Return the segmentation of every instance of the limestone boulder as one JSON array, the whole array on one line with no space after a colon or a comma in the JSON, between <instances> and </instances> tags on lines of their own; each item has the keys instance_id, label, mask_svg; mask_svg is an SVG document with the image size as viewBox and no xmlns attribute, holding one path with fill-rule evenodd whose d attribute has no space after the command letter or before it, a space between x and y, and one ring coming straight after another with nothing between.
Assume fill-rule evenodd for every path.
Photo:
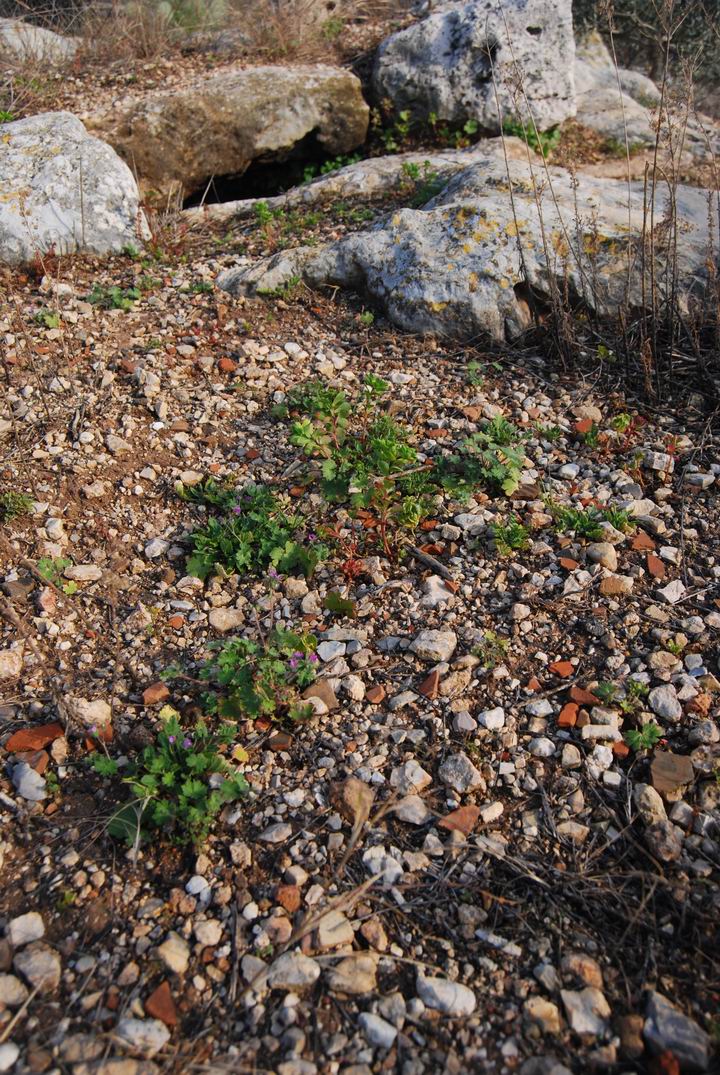
<instances>
[{"instance_id":1,"label":"limestone boulder","mask_svg":"<svg viewBox=\"0 0 720 1075\"><path fill-rule=\"evenodd\" d=\"M0 259L13 265L31 262L37 255L50 251L61 254L84 252L102 255L121 251L128 243L137 244L148 236L147 224L140 209L137 184L130 170L109 145L88 134L82 122L69 112L42 113L3 126L0 159Z\"/></svg>"},{"instance_id":2,"label":"limestone boulder","mask_svg":"<svg viewBox=\"0 0 720 1075\"><path fill-rule=\"evenodd\" d=\"M641 305L643 296L642 265L649 266L649 256L642 260L644 184L571 175L565 170L522 161L505 161L493 154L452 178L442 192L420 209L402 208L369 231L356 233L326 246L285 251L259 262L245 261L221 276L220 285L230 291L251 294L274 291L298 277L312 287L330 284L358 291L383 308L393 322L410 331L462 338L488 333L499 341L516 336L530 325L529 294L541 302L557 287L602 314L613 313L625 300L630 261L630 304ZM707 192L681 185L676 189L678 300L686 309L705 288L708 252L717 248L717 221L710 222ZM658 227L652 252L657 281L663 280L663 265L674 238L672 229ZM664 221L670 192L659 182L655 192L655 221Z\"/></svg>"},{"instance_id":3,"label":"limestone boulder","mask_svg":"<svg viewBox=\"0 0 720 1075\"><path fill-rule=\"evenodd\" d=\"M474 119L484 131L498 132L505 118L515 117L528 121L528 105L539 129L546 130L575 114L574 63L574 41L571 0L471 0L464 2L455 1L436 5L429 16L389 37L379 49L373 74L373 91L379 102L389 102L395 111L408 110L423 121L433 112L440 120L459 125Z\"/></svg>"},{"instance_id":4,"label":"limestone boulder","mask_svg":"<svg viewBox=\"0 0 720 1075\"><path fill-rule=\"evenodd\" d=\"M57 66L70 62L74 57L80 45L80 39L58 34L48 29L27 23L19 19L0 18L0 56L8 56L20 62L36 62Z\"/></svg>"},{"instance_id":5,"label":"limestone boulder","mask_svg":"<svg viewBox=\"0 0 720 1075\"><path fill-rule=\"evenodd\" d=\"M89 128L106 140L132 166L145 190L186 195L202 189L211 178L241 175L253 161L282 161L294 155L320 151L333 155L345 154L366 140L369 112L358 79L348 71L321 65L281 67L263 66L247 68L233 67L177 89L146 94L134 99L116 101L110 109L86 117Z\"/></svg>"}]
</instances>

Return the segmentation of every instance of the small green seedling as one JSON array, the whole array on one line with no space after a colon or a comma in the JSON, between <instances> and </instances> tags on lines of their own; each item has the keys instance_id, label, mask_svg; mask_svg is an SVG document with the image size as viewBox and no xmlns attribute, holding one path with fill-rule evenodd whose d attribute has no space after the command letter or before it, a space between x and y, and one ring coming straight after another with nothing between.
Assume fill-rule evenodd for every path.
<instances>
[{"instance_id":1,"label":"small green seedling","mask_svg":"<svg viewBox=\"0 0 720 1075\"><path fill-rule=\"evenodd\" d=\"M313 683L317 673L318 657L316 653L317 639L312 634L295 632L277 627L266 639L258 642L248 638L238 638L216 645L217 654L202 670L201 677L218 685L222 691L212 702L221 715L232 719L261 717L294 721L305 719L313 713L313 706L302 701L301 692Z\"/></svg>"},{"instance_id":2,"label":"small green seedling","mask_svg":"<svg viewBox=\"0 0 720 1075\"><path fill-rule=\"evenodd\" d=\"M472 653L480 659L481 665L485 670L492 670L504 661L509 650L509 640L500 636L494 630L486 630L481 641L473 648Z\"/></svg>"},{"instance_id":3,"label":"small green seedling","mask_svg":"<svg viewBox=\"0 0 720 1075\"><path fill-rule=\"evenodd\" d=\"M17 518L32 512L34 505L34 500L26 494L14 490L10 490L0 494L0 523L7 523Z\"/></svg>"},{"instance_id":4,"label":"small green seedling","mask_svg":"<svg viewBox=\"0 0 720 1075\"><path fill-rule=\"evenodd\" d=\"M214 819L224 806L246 795L249 790L245 777L231 768L223 754L236 738L235 724L225 723L213 731L204 720L197 721L191 728L182 728L177 711L167 705L160 713L163 725L156 738L122 774L121 780L131 791L132 799L114 813L108 824L109 835L125 840L130 846L136 846L154 830L165 831L175 842L201 844L206 837ZM102 777L112 778L120 774L117 762L103 749L92 754L90 764Z\"/></svg>"},{"instance_id":5,"label":"small green seedling","mask_svg":"<svg viewBox=\"0 0 720 1075\"><path fill-rule=\"evenodd\" d=\"M624 735L625 742L635 751L648 750L652 750L663 737L664 735L663 729L653 722L649 722L643 726L640 730L629 730Z\"/></svg>"},{"instance_id":6,"label":"small green seedling","mask_svg":"<svg viewBox=\"0 0 720 1075\"><path fill-rule=\"evenodd\" d=\"M529 545L529 530L521 522L517 516L512 516L505 525L497 524L491 530L499 556L510 556L514 552L527 549Z\"/></svg>"},{"instance_id":7,"label":"small green seedling","mask_svg":"<svg viewBox=\"0 0 720 1075\"><path fill-rule=\"evenodd\" d=\"M65 569L71 566L72 562L68 559L60 557L55 559L47 557L40 559L37 564L37 570L41 577L54 586L59 589L67 596L71 596L76 593L78 589L77 584L73 581L64 579L63 576Z\"/></svg>"}]
</instances>

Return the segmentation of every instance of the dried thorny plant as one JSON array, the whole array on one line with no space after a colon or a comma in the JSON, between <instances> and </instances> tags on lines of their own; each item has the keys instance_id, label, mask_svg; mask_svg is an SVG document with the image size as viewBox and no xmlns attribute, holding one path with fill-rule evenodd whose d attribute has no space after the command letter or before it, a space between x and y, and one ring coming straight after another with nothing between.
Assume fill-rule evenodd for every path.
<instances>
[{"instance_id":1,"label":"dried thorny plant","mask_svg":"<svg viewBox=\"0 0 720 1075\"><path fill-rule=\"evenodd\" d=\"M654 4L662 29L664 64L659 81L659 99L652 122L654 139L642 184L631 183L631 141L623 118L627 178L629 235L639 230L632 220L639 207L641 218L638 237L614 244L625 264L623 290L612 297L612 313L603 312L602 295L608 290L601 271L601 239L594 219L584 219L576 200L575 221L564 220L555 192L555 176L542 155L535 155L530 144L540 140L520 65L515 61L510 83L516 114L527 118L527 154L546 269L546 295L539 296L527 276L525 253L518 233L520 265L526 279L518 292L527 294L536 324L535 334L566 369L588 360L618 380L622 378L655 406L664 402L679 388L696 397L699 410L718 407L720 297L714 241L720 212L717 162L705 133L714 184L707 193L709 234L705 277L690 296L681 294L679 197L687 143L705 130L695 111L693 94L697 57L686 53L679 59L674 43L688 16L688 5L672 0ZM607 37L615 68L620 102L622 98L621 76L617 61L613 4L601 5L607 22ZM544 209L553 206L564 241L552 243ZM499 88L493 71L499 118L502 124Z\"/></svg>"}]
</instances>

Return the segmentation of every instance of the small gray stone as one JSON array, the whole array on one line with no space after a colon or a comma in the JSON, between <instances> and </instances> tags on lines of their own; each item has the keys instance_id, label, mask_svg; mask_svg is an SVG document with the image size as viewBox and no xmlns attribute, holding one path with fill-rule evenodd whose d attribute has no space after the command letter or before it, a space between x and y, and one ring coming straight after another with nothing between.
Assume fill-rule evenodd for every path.
<instances>
[{"instance_id":1,"label":"small gray stone","mask_svg":"<svg viewBox=\"0 0 720 1075\"><path fill-rule=\"evenodd\" d=\"M577 1034L597 1036L603 1035L608 1027L608 1019L611 1013L610 1008L604 995L599 989L592 987L577 991L561 990L561 995L566 1014L571 1027Z\"/></svg>"},{"instance_id":2,"label":"small gray stone","mask_svg":"<svg viewBox=\"0 0 720 1075\"><path fill-rule=\"evenodd\" d=\"M388 1049L393 1045L398 1032L394 1027L379 1016L368 1012L362 1012L358 1019L358 1023L369 1042L376 1047Z\"/></svg>"},{"instance_id":3,"label":"small gray stone","mask_svg":"<svg viewBox=\"0 0 720 1075\"><path fill-rule=\"evenodd\" d=\"M61 976L61 961L57 952L44 942L36 941L24 948L16 954L13 960L13 968L34 988L38 988L39 992L44 994L53 992L58 987Z\"/></svg>"},{"instance_id":4,"label":"small gray stone","mask_svg":"<svg viewBox=\"0 0 720 1075\"><path fill-rule=\"evenodd\" d=\"M15 765L12 770L12 782L19 795L26 800L35 802L44 800L47 796L47 788L45 779L26 762L22 762Z\"/></svg>"},{"instance_id":5,"label":"small gray stone","mask_svg":"<svg viewBox=\"0 0 720 1075\"><path fill-rule=\"evenodd\" d=\"M416 654L421 660L436 663L449 661L457 646L457 635L451 631L426 630L419 633L410 646L410 650Z\"/></svg>"},{"instance_id":6,"label":"small gray stone","mask_svg":"<svg viewBox=\"0 0 720 1075\"><path fill-rule=\"evenodd\" d=\"M19 1047L14 1042L7 1042L0 1045L0 1072L8 1072L14 1066L20 1055Z\"/></svg>"},{"instance_id":7,"label":"small gray stone","mask_svg":"<svg viewBox=\"0 0 720 1075\"><path fill-rule=\"evenodd\" d=\"M269 826L260 834L259 839L265 843L276 844L282 843L289 839L292 834L292 829L291 824L280 822Z\"/></svg>"},{"instance_id":8,"label":"small gray stone","mask_svg":"<svg viewBox=\"0 0 720 1075\"><path fill-rule=\"evenodd\" d=\"M436 977L427 977L418 973L417 982L417 991L420 998L426 1006L450 1016L468 1016L473 1014L476 1006L476 998L474 992L465 985L445 979Z\"/></svg>"},{"instance_id":9,"label":"small gray stone","mask_svg":"<svg viewBox=\"0 0 720 1075\"><path fill-rule=\"evenodd\" d=\"M29 994L27 987L14 975L6 974L0 974L0 1004L13 1008L20 1007L26 1000Z\"/></svg>"},{"instance_id":10,"label":"small gray stone","mask_svg":"<svg viewBox=\"0 0 720 1075\"><path fill-rule=\"evenodd\" d=\"M669 1050L677 1059L682 1071L695 1072L706 1072L710 1065L710 1037L698 1024L683 1013L663 995L653 991L649 996L646 1009L646 1019L643 1033L646 1042L652 1053L657 1055Z\"/></svg>"},{"instance_id":11,"label":"small gray stone","mask_svg":"<svg viewBox=\"0 0 720 1075\"><path fill-rule=\"evenodd\" d=\"M151 1058L165 1046L170 1038L170 1032L163 1022L157 1019L144 1019L124 1017L119 1020L115 1029L115 1035L122 1041L145 1056Z\"/></svg>"},{"instance_id":12,"label":"small gray stone","mask_svg":"<svg viewBox=\"0 0 720 1075\"><path fill-rule=\"evenodd\" d=\"M296 990L313 984L320 977L321 969L317 962L298 951L282 954L271 966L268 973L268 983L271 988L286 990Z\"/></svg>"},{"instance_id":13,"label":"small gray stone","mask_svg":"<svg viewBox=\"0 0 720 1075\"><path fill-rule=\"evenodd\" d=\"M464 753L459 753L446 757L438 771L438 775L444 784L461 794L478 789L484 791L486 786L484 779L479 771Z\"/></svg>"},{"instance_id":14,"label":"small gray stone","mask_svg":"<svg viewBox=\"0 0 720 1075\"><path fill-rule=\"evenodd\" d=\"M13 948L19 948L27 944L40 939L45 935L45 926L41 915L37 911L32 911L10 920L7 926L6 933L7 938Z\"/></svg>"},{"instance_id":15,"label":"small gray stone","mask_svg":"<svg viewBox=\"0 0 720 1075\"><path fill-rule=\"evenodd\" d=\"M185 939L172 930L163 943L158 946L157 953L164 964L175 974L181 975L186 972L190 957L190 947Z\"/></svg>"},{"instance_id":16,"label":"small gray stone","mask_svg":"<svg viewBox=\"0 0 720 1075\"><path fill-rule=\"evenodd\" d=\"M671 722L677 722L682 718L683 712L682 706L678 700L676 688L671 684L665 683L651 690L648 697L650 707L661 719Z\"/></svg>"}]
</instances>

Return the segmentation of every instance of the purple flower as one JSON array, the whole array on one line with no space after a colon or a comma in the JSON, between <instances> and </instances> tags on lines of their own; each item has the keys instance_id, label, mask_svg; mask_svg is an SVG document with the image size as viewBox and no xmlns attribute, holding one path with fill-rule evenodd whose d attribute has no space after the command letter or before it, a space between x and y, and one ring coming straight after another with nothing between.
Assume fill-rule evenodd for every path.
<instances>
[{"instance_id":1,"label":"purple flower","mask_svg":"<svg viewBox=\"0 0 720 1075\"><path fill-rule=\"evenodd\" d=\"M310 544L311 543L315 542L317 539L317 535L313 532L309 532L307 535L307 540Z\"/></svg>"},{"instance_id":2,"label":"purple flower","mask_svg":"<svg viewBox=\"0 0 720 1075\"><path fill-rule=\"evenodd\" d=\"M312 653L308 656L308 660L313 663L317 663L318 659L318 657L316 653Z\"/></svg>"},{"instance_id":3,"label":"purple flower","mask_svg":"<svg viewBox=\"0 0 720 1075\"><path fill-rule=\"evenodd\" d=\"M303 658L303 653L296 651L290 656L289 661L290 666L294 671L298 666Z\"/></svg>"},{"instance_id":4,"label":"purple flower","mask_svg":"<svg viewBox=\"0 0 720 1075\"><path fill-rule=\"evenodd\" d=\"M90 734L93 735L97 735L97 727L96 725L92 725L89 730Z\"/></svg>"},{"instance_id":5,"label":"purple flower","mask_svg":"<svg viewBox=\"0 0 720 1075\"><path fill-rule=\"evenodd\" d=\"M168 742L171 744L174 744L175 742L175 737L174 735L170 735L168 738Z\"/></svg>"},{"instance_id":6,"label":"purple flower","mask_svg":"<svg viewBox=\"0 0 720 1075\"><path fill-rule=\"evenodd\" d=\"M280 577L278 572L277 571L274 567L270 567L268 571L268 574L270 578L276 579Z\"/></svg>"},{"instance_id":7,"label":"purple flower","mask_svg":"<svg viewBox=\"0 0 720 1075\"><path fill-rule=\"evenodd\" d=\"M186 749L190 748L192 744L192 741L190 737L186 737L183 741L182 746Z\"/></svg>"},{"instance_id":8,"label":"purple flower","mask_svg":"<svg viewBox=\"0 0 720 1075\"><path fill-rule=\"evenodd\" d=\"M233 514L238 515L239 515L243 513L243 509L240 505L235 505L232 509Z\"/></svg>"}]
</instances>

